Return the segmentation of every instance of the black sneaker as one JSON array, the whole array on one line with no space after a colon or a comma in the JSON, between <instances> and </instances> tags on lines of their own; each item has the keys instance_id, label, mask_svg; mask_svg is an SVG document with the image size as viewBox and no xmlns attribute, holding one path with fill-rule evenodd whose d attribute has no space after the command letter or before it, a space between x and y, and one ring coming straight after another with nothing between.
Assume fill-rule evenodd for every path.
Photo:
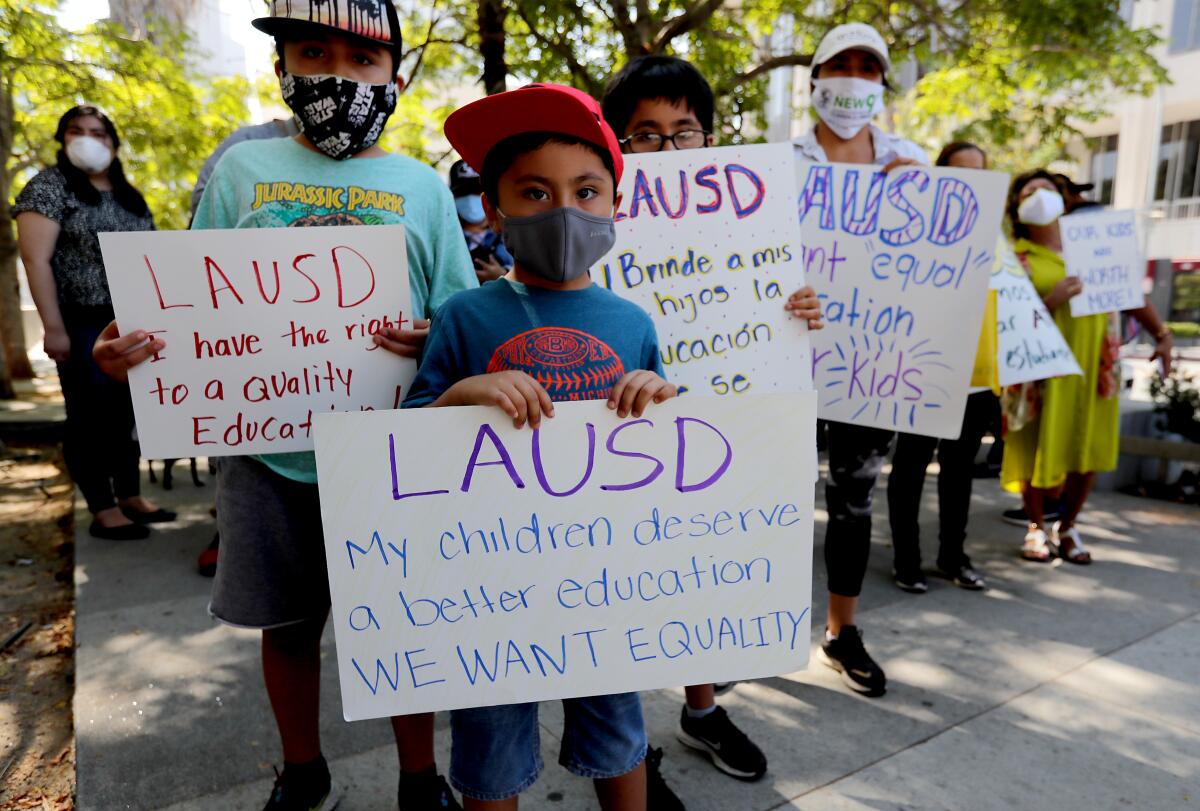
<instances>
[{"instance_id":1,"label":"black sneaker","mask_svg":"<svg viewBox=\"0 0 1200 811\"><path fill-rule=\"evenodd\" d=\"M719 706L703 717L691 717L685 705L682 709L677 738L684 744L699 751L707 753L717 769L740 780L755 781L761 778L767 770L767 761L760 748L751 741L729 718L725 710Z\"/></svg>"},{"instance_id":2,"label":"black sneaker","mask_svg":"<svg viewBox=\"0 0 1200 811\"><path fill-rule=\"evenodd\" d=\"M733 690L739 682L735 681L719 683L713 683L714 693L715 696L721 696Z\"/></svg>"},{"instance_id":3,"label":"black sneaker","mask_svg":"<svg viewBox=\"0 0 1200 811\"><path fill-rule=\"evenodd\" d=\"M663 749L659 748L648 747L645 761L646 765L647 793L647 808L656 811L686 811L685 806L667 784L661 774L660 768L663 755Z\"/></svg>"},{"instance_id":4,"label":"black sneaker","mask_svg":"<svg viewBox=\"0 0 1200 811\"><path fill-rule=\"evenodd\" d=\"M880 697L886 692L886 677L883 671L871 658L864 649L860 632L854 625L845 625L836 639L823 641L820 650L822 660L828 666L839 672L844 683L853 690L869 697Z\"/></svg>"},{"instance_id":5,"label":"black sneaker","mask_svg":"<svg viewBox=\"0 0 1200 811\"><path fill-rule=\"evenodd\" d=\"M1023 508L1014 508L1016 509L1005 510L1002 514L1002 520L1006 523L1024 528L1028 528L1030 522L1027 514ZM1055 504L1047 503L1044 510L1044 516L1045 520L1048 524L1058 519L1059 515L1059 507Z\"/></svg>"},{"instance_id":6,"label":"black sneaker","mask_svg":"<svg viewBox=\"0 0 1200 811\"><path fill-rule=\"evenodd\" d=\"M928 586L926 578L923 572L919 569L907 570L897 569L893 569L893 579L896 586L905 592L917 594L922 594L928 592Z\"/></svg>"},{"instance_id":7,"label":"black sneaker","mask_svg":"<svg viewBox=\"0 0 1200 811\"><path fill-rule=\"evenodd\" d=\"M340 802L340 792L332 782L326 761L322 757L310 764L286 766L282 774L276 768L276 778L271 795L263 811L332 811Z\"/></svg>"},{"instance_id":8,"label":"black sneaker","mask_svg":"<svg viewBox=\"0 0 1200 811\"><path fill-rule=\"evenodd\" d=\"M436 767L431 767L424 772L413 774L401 774L398 792L398 806L401 811L463 811L445 778L436 772Z\"/></svg>"},{"instance_id":9,"label":"black sneaker","mask_svg":"<svg viewBox=\"0 0 1200 811\"><path fill-rule=\"evenodd\" d=\"M987 587L984 578L975 571L969 562L955 568L940 567L936 570L938 575L952 581L954 585L967 590L983 590Z\"/></svg>"}]
</instances>

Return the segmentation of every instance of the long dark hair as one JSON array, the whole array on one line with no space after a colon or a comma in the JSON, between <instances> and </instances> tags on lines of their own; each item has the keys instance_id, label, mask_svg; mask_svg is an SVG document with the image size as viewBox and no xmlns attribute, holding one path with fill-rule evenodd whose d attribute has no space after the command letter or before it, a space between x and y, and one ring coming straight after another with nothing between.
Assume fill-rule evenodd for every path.
<instances>
[{"instance_id":1,"label":"long dark hair","mask_svg":"<svg viewBox=\"0 0 1200 811\"><path fill-rule=\"evenodd\" d=\"M1020 222L1018 211L1020 204L1020 192L1032 181L1039 178L1047 180L1062 194L1063 190L1060 181L1045 168L1038 168L1018 175L1013 179L1007 196L1006 210L1011 226L1014 238L1027 238L1029 234L1028 226Z\"/></svg>"},{"instance_id":2,"label":"long dark hair","mask_svg":"<svg viewBox=\"0 0 1200 811\"><path fill-rule=\"evenodd\" d=\"M150 213L143 195L126 179L120 159L116 155L120 142L116 128L109 118L95 106L79 105L68 110L59 120L54 139L61 145L56 155L56 166L66 179L67 186L74 196L83 203L94 206L101 203L101 194L92 184L87 174L71 163L65 152L65 132L73 121L82 117L95 117L102 123L112 143L114 157L108 169L108 175L115 201L128 211L138 216L145 216Z\"/></svg>"}]
</instances>

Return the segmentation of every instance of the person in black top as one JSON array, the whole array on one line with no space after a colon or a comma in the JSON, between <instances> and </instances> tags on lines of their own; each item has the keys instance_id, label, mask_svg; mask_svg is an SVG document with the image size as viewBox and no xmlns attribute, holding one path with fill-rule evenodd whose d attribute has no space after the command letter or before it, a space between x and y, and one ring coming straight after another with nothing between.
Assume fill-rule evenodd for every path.
<instances>
[{"instance_id":1,"label":"person in black top","mask_svg":"<svg viewBox=\"0 0 1200 811\"><path fill-rule=\"evenodd\" d=\"M14 205L20 250L32 294L43 323L45 352L56 361L67 412L64 454L69 471L82 492L93 517L89 532L100 539L129 540L148 537L147 524L174 520L176 514L159 508L140 494L139 452L128 385L104 376L93 360L91 348L100 331L115 317L98 239L99 232L153 230L154 221L142 195L126 178L118 155L120 140L113 123L95 107L77 105L59 119L55 137L60 145L55 164L36 175L21 192Z\"/></svg>"}]
</instances>

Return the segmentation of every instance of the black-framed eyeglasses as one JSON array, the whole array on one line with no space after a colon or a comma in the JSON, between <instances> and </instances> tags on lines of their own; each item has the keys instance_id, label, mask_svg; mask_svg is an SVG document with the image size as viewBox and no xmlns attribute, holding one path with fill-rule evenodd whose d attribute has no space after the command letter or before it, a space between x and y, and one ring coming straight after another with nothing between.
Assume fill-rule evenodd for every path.
<instances>
[{"instance_id":1,"label":"black-framed eyeglasses","mask_svg":"<svg viewBox=\"0 0 1200 811\"><path fill-rule=\"evenodd\" d=\"M653 132L636 133L618 141L623 146L628 147L631 152L640 153L662 151L669 140L676 150L701 148L707 145L709 135L708 131L692 129L678 131L671 135L665 135Z\"/></svg>"}]
</instances>

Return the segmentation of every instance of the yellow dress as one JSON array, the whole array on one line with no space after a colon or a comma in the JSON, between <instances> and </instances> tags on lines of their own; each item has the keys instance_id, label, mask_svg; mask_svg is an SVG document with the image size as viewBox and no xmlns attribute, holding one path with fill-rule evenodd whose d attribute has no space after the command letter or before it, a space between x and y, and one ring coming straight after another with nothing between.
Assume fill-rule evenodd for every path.
<instances>
[{"instance_id":1,"label":"yellow dress","mask_svg":"<svg viewBox=\"0 0 1200 811\"><path fill-rule=\"evenodd\" d=\"M1061 486L1069 472L1094 472L1110 470L1116 466L1118 451L1118 397L1101 398L1098 394L1101 351L1107 332L1108 315L1098 314L1076 318L1071 315L1069 304L1063 304L1054 313L1055 321L1085 375L1053 378L1043 382L1041 414L1020 429L1006 435L1001 477L1005 489L1019 492L1027 481L1035 487L1051 489ZM1026 254L1031 280L1039 295L1045 296L1066 275L1063 258L1052 250L1023 239L1017 239L1013 248L1020 254Z\"/></svg>"}]
</instances>

